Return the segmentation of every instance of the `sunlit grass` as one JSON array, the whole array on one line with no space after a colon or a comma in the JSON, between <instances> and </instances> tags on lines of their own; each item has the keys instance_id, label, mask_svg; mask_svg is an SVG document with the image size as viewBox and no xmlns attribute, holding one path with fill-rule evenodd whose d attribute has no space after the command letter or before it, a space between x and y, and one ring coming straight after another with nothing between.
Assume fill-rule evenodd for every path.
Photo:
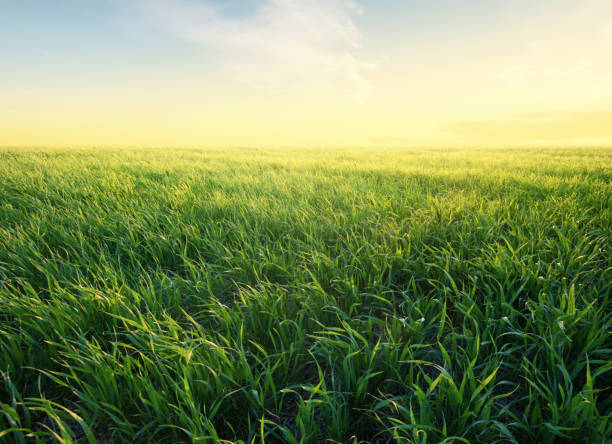
<instances>
[{"instance_id":1,"label":"sunlit grass","mask_svg":"<svg viewBox=\"0 0 612 444\"><path fill-rule=\"evenodd\" d=\"M612 283L612 149L479 150L1 150L0 154L0 441L24 443L54 439L64 442L326 442L572 442L604 443L612 437L610 298Z\"/></svg>"}]
</instances>

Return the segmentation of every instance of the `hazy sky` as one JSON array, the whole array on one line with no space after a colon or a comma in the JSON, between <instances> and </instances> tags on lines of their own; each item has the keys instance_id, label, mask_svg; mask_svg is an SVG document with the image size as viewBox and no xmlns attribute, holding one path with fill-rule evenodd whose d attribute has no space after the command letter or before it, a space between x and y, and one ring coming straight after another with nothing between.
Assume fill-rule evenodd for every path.
<instances>
[{"instance_id":1,"label":"hazy sky","mask_svg":"<svg viewBox=\"0 0 612 444\"><path fill-rule=\"evenodd\" d=\"M43 0L0 0L0 145L225 146L400 146L431 145L612 144L612 0Z\"/></svg>"}]
</instances>

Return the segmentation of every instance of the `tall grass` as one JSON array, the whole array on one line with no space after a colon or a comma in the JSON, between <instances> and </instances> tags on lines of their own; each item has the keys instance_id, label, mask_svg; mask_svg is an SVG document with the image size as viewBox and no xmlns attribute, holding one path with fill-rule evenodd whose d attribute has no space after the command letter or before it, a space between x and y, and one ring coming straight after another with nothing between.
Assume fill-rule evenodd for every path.
<instances>
[{"instance_id":1,"label":"tall grass","mask_svg":"<svg viewBox=\"0 0 612 444\"><path fill-rule=\"evenodd\" d=\"M130 442L447 443L478 442L607 443L612 437L611 355L612 221L612 149L474 150L18 150L0 150L0 442Z\"/></svg>"}]
</instances>

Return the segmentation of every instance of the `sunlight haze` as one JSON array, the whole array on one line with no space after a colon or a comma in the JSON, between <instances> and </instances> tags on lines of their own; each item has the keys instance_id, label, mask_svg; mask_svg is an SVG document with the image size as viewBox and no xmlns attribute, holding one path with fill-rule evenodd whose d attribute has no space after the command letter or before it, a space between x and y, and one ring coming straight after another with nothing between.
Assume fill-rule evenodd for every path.
<instances>
[{"instance_id":1,"label":"sunlight haze","mask_svg":"<svg viewBox=\"0 0 612 444\"><path fill-rule=\"evenodd\" d=\"M612 2L603 0L563 1L499 1L305 0L258 0L236 1L206 0L114 0L92 1L63 0L0 0L0 146L374 146L489 145L602 145L612 143Z\"/></svg>"}]
</instances>

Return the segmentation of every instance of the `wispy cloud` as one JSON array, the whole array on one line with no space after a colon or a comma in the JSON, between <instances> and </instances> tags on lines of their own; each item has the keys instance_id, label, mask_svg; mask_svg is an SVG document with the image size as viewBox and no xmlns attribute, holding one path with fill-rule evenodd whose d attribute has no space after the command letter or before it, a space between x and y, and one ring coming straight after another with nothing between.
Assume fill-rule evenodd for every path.
<instances>
[{"instance_id":1,"label":"wispy cloud","mask_svg":"<svg viewBox=\"0 0 612 444\"><path fill-rule=\"evenodd\" d=\"M612 136L612 109L596 111L550 111L525 113L508 119L469 120L451 122L447 128L452 135L453 140L467 136L477 135L484 143L495 143L501 141L507 144L511 141L515 143L544 144L599 144L604 145L609 144Z\"/></svg>"},{"instance_id":2,"label":"wispy cloud","mask_svg":"<svg viewBox=\"0 0 612 444\"><path fill-rule=\"evenodd\" d=\"M375 66L358 55L362 37L354 19L362 10L354 0L263 0L249 16L228 16L216 5L210 2L190 0L133 0L134 5L158 26L173 33L180 38L223 51L223 65L232 77L251 86L279 91L302 91L309 95L331 90L345 92L345 96L355 99L362 99L370 93L366 73Z\"/></svg>"},{"instance_id":3,"label":"wispy cloud","mask_svg":"<svg viewBox=\"0 0 612 444\"><path fill-rule=\"evenodd\" d=\"M607 55L612 54L612 3L608 0L582 0L569 6L554 20L546 20L543 16L537 20L527 18L519 28L516 38L516 53L508 55L505 59L508 63L503 70L498 70L499 76L504 84L517 84L532 85L540 83L542 87L558 87L559 82L569 89L576 89L574 82L579 81L586 83L592 88L609 89L609 77L612 72L611 58Z\"/></svg>"}]
</instances>

